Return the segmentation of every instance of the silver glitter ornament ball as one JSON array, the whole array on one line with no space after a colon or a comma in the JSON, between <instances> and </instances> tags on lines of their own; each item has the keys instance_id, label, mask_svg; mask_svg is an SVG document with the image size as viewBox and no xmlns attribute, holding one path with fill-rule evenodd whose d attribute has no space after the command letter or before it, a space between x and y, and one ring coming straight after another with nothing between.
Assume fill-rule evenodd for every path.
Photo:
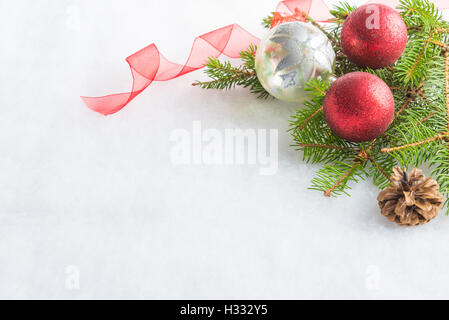
<instances>
[{"instance_id":1,"label":"silver glitter ornament ball","mask_svg":"<svg viewBox=\"0 0 449 320\"><path fill-rule=\"evenodd\" d=\"M308 96L304 89L306 83L314 78L329 79L333 74L335 63L335 53L331 44L326 35L316 27L309 23L301 22L289 22L277 26L272 29L261 42L258 48L256 59L256 72L259 80L265 89L273 96L283 101L290 102L302 102Z\"/></svg>"}]
</instances>

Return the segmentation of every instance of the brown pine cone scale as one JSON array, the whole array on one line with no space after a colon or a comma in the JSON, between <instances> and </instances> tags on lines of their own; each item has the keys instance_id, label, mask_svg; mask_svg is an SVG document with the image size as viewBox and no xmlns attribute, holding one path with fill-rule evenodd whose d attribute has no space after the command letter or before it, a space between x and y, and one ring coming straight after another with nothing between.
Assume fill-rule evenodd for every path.
<instances>
[{"instance_id":1,"label":"brown pine cone scale","mask_svg":"<svg viewBox=\"0 0 449 320\"><path fill-rule=\"evenodd\" d=\"M438 184L432 177L426 178L421 170L414 168L409 176L404 169L397 167L393 169L394 174L391 178L391 182L390 186L379 194L378 199L382 214L391 221L401 225L409 226L422 225L437 217L443 206L445 199L440 193Z\"/></svg>"}]
</instances>

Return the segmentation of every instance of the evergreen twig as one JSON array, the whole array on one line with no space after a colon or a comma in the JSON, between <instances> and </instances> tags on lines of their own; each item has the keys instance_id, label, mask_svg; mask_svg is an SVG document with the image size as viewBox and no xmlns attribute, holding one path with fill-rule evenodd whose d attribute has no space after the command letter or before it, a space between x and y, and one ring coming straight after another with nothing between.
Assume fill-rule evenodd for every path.
<instances>
[{"instance_id":1,"label":"evergreen twig","mask_svg":"<svg viewBox=\"0 0 449 320\"><path fill-rule=\"evenodd\" d=\"M212 79L209 81L197 81L191 85L206 89L211 89L228 90L236 87L237 86L241 86L245 88L249 88L252 93L256 94L259 98L266 99L270 97L269 93L262 86L257 77L255 67L255 58L257 47L252 44L249 49L240 53L240 57L243 63L241 66L237 67L232 66L230 62L221 62L219 59L211 57L206 65L206 69L205 73Z\"/></svg>"}]
</instances>

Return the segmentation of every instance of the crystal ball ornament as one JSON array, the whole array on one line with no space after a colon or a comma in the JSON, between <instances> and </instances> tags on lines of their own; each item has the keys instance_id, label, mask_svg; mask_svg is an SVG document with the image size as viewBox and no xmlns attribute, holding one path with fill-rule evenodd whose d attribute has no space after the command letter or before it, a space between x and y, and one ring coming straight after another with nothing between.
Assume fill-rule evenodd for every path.
<instances>
[{"instance_id":1,"label":"crystal ball ornament","mask_svg":"<svg viewBox=\"0 0 449 320\"><path fill-rule=\"evenodd\" d=\"M326 81L332 76L335 64L335 52L330 42L325 34L316 27L309 23L301 22L289 22L274 27L265 37L261 42L258 48L256 56L256 72L259 80L267 92L278 99L287 102L303 102L308 95L305 90L305 84L309 81L315 78L320 78Z\"/></svg>"}]
</instances>

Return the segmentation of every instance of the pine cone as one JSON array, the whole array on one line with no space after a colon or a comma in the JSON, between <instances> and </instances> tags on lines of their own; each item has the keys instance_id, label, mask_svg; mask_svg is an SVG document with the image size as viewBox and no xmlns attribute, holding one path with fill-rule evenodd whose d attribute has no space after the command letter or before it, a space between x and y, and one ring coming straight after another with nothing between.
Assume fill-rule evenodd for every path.
<instances>
[{"instance_id":1,"label":"pine cone","mask_svg":"<svg viewBox=\"0 0 449 320\"><path fill-rule=\"evenodd\" d=\"M379 194L378 199L382 214L391 221L401 225L412 226L424 224L437 217L443 206L445 199L440 193L438 184L432 177L426 178L421 170L414 168L409 176L404 169L397 167L393 169L394 174L391 178L391 185Z\"/></svg>"}]
</instances>

